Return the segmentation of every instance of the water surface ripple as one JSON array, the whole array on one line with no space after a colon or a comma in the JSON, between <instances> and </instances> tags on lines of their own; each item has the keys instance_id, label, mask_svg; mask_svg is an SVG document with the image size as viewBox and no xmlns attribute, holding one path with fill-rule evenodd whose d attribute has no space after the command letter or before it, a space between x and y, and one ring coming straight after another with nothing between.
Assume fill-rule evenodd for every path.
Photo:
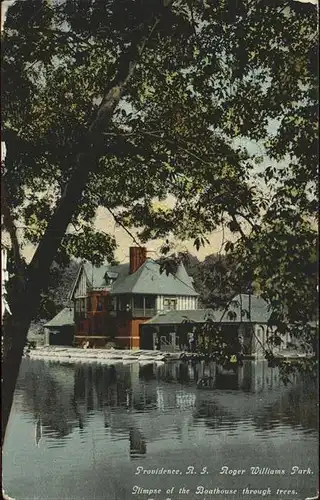
<instances>
[{"instance_id":1,"label":"water surface ripple","mask_svg":"<svg viewBox=\"0 0 320 500\"><path fill-rule=\"evenodd\" d=\"M16 499L125 500L129 499L186 500L270 499L301 500L316 493L317 485L318 412L316 384L305 380L296 380L286 387L281 384L279 374L264 363L248 361L235 375L219 375L215 364L193 366L183 363L174 363L139 367L139 363L111 366L80 363L74 365L37 360L23 359L3 455L3 482L5 490ZM138 466L147 469L179 469L179 475L136 474ZM213 390L200 390L196 388L197 379L204 375L211 375L215 381ZM243 475L220 474L223 465L233 469L246 469ZM294 465L314 473L289 475ZM265 468L263 474L250 475L250 467ZM284 468L285 475L272 474L267 471ZM296 491L294 493L277 493L277 488ZM248 495L242 491L247 487L257 491ZM153 489L161 489L161 493L147 493ZM178 492L181 487L190 493ZM202 485L204 493L197 493ZM236 493L226 493L227 489Z\"/></svg>"}]
</instances>

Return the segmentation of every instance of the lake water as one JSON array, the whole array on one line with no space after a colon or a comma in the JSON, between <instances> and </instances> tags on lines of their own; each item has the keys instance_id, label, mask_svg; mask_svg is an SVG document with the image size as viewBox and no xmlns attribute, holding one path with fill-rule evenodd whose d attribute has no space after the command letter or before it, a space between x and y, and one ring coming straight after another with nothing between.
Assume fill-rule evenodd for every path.
<instances>
[{"instance_id":1,"label":"lake water","mask_svg":"<svg viewBox=\"0 0 320 500\"><path fill-rule=\"evenodd\" d=\"M202 500L255 499L260 498L296 500L315 495L318 485L318 425L317 388L315 383L297 380L287 387L281 385L278 373L263 362L246 361L236 376L217 375L215 364L193 366L183 363L142 366L134 364L108 366L95 364L66 365L46 361L23 359L3 455L3 486L7 493L17 499L39 499L162 500L169 499ZM212 376L215 382L214 390L198 390L195 383L203 374Z\"/></svg>"}]
</instances>

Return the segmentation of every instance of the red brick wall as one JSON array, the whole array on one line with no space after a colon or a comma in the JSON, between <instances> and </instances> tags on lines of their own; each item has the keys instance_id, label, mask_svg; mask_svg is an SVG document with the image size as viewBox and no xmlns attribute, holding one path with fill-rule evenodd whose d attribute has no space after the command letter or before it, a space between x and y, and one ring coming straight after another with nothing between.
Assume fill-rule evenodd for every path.
<instances>
[{"instance_id":1,"label":"red brick wall","mask_svg":"<svg viewBox=\"0 0 320 500\"><path fill-rule=\"evenodd\" d=\"M131 274L137 271L142 264L146 261L147 255L147 251L145 247L130 247L130 272Z\"/></svg>"}]
</instances>

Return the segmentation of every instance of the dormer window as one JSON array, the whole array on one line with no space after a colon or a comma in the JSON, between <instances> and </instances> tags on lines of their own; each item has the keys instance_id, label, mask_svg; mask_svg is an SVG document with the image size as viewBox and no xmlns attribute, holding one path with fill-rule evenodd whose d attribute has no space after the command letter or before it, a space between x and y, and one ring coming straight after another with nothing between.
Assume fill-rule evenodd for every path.
<instances>
[{"instance_id":1,"label":"dormer window","mask_svg":"<svg viewBox=\"0 0 320 500\"><path fill-rule=\"evenodd\" d=\"M113 272L107 271L104 277L106 285L107 286L112 286L113 284L116 280L118 276L118 274Z\"/></svg>"}]
</instances>

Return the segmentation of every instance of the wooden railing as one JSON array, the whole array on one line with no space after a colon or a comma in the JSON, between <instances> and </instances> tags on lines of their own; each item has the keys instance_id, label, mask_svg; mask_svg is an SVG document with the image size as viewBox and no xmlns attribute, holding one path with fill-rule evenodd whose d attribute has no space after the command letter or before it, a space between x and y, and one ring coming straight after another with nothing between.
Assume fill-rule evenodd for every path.
<instances>
[{"instance_id":1,"label":"wooden railing","mask_svg":"<svg viewBox=\"0 0 320 500\"><path fill-rule=\"evenodd\" d=\"M151 318L157 314L157 310L154 308L134 308L132 309L126 310L110 311L109 315L114 316L119 316L126 315L130 317L137 318L141 317L142 318Z\"/></svg>"},{"instance_id":2,"label":"wooden railing","mask_svg":"<svg viewBox=\"0 0 320 500\"><path fill-rule=\"evenodd\" d=\"M157 314L157 312L155 308L133 308L131 312L132 312L132 317L145 317L143 318L149 317L151 318Z\"/></svg>"}]
</instances>

